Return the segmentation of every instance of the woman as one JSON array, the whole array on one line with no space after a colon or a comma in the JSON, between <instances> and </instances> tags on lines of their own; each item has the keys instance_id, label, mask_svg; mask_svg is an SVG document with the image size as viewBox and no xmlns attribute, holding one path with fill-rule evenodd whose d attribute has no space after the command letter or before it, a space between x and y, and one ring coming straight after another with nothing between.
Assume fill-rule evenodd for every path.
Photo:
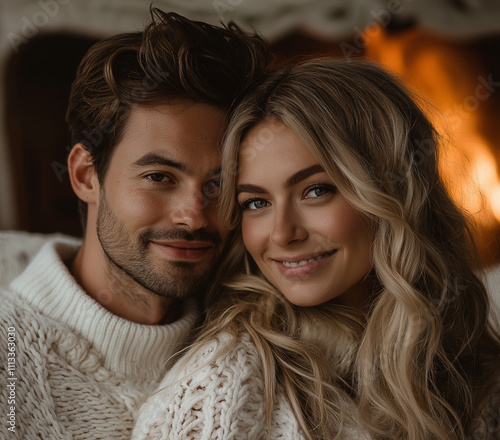
<instances>
[{"instance_id":1,"label":"woman","mask_svg":"<svg viewBox=\"0 0 500 440\"><path fill-rule=\"evenodd\" d=\"M225 222L235 228L232 249L221 266L221 274L236 273L209 294L205 324L189 353L169 374L155 396L142 408L135 433L137 438L258 439L449 439L498 438L500 409L500 341L489 320L489 304L485 288L475 273L479 268L471 250L473 242L465 218L446 193L437 171L437 134L416 103L393 76L367 61L321 60L276 70L251 89L233 112L224 145L221 208Z\"/></svg>"}]
</instances>

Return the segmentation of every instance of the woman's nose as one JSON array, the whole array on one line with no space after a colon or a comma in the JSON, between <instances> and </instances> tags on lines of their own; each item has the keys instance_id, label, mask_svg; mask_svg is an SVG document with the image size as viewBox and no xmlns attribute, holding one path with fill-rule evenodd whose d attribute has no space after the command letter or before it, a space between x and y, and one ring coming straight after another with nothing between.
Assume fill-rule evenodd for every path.
<instances>
[{"instance_id":1,"label":"woman's nose","mask_svg":"<svg viewBox=\"0 0 500 440\"><path fill-rule=\"evenodd\" d=\"M276 209L275 212L273 228L270 235L270 240L278 246L283 247L295 242L299 242L303 240L307 237L307 230L301 223L300 216L293 209L287 208L289 209Z\"/></svg>"}]
</instances>

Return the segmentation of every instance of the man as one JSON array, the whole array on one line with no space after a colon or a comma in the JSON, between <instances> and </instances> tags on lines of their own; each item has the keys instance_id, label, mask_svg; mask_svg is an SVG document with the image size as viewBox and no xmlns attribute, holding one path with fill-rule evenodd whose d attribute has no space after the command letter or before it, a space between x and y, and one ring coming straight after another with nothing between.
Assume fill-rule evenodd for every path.
<instances>
[{"instance_id":1,"label":"man","mask_svg":"<svg viewBox=\"0 0 500 440\"><path fill-rule=\"evenodd\" d=\"M182 348L198 314L193 298L204 292L228 234L218 220L216 205L219 185L219 145L227 110L245 80L266 66L266 47L258 37L245 35L236 28L218 28L153 9L153 22L141 33L124 34L100 42L92 48L81 63L71 93L67 117L74 144L67 161L72 187L80 200L84 233L82 244L56 238L43 246L22 274L0 293L2 300L1 322L7 334L2 340L2 352L9 354L0 372L7 381L6 407L2 407L2 432L24 439L121 439L130 437L135 411L160 378L170 357Z\"/></svg>"}]
</instances>

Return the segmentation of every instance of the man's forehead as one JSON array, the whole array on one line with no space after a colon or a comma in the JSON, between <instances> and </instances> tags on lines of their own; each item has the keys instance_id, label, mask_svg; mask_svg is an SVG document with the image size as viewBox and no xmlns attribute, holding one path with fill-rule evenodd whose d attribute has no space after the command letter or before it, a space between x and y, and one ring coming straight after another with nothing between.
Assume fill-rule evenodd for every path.
<instances>
[{"instance_id":1,"label":"man's forehead","mask_svg":"<svg viewBox=\"0 0 500 440\"><path fill-rule=\"evenodd\" d=\"M129 163L149 164L173 161L183 164L186 168L195 168L197 163L201 162L210 169L218 168L220 163L220 144L225 121L225 114L219 108L205 104L184 104L178 104L155 106L136 106L132 109L120 140L115 148L114 155L126 156Z\"/></svg>"},{"instance_id":2,"label":"man's forehead","mask_svg":"<svg viewBox=\"0 0 500 440\"><path fill-rule=\"evenodd\" d=\"M169 103L165 103L153 105L136 105L131 108L124 128L126 132L149 131L159 130L174 135L180 135L188 137L214 135L221 136L226 117L226 112L218 107L203 103L197 103L189 101L176 101ZM211 127L211 131L206 129Z\"/></svg>"}]
</instances>

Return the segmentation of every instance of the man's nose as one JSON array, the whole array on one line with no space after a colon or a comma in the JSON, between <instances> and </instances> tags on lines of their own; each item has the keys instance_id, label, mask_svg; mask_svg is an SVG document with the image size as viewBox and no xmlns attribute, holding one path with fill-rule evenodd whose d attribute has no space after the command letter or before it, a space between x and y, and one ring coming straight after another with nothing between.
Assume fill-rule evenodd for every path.
<instances>
[{"instance_id":1,"label":"man's nose","mask_svg":"<svg viewBox=\"0 0 500 440\"><path fill-rule=\"evenodd\" d=\"M190 230L194 230L202 228L206 228L209 224L208 208L209 204L209 199L203 194L201 190L193 190L188 191L176 200L171 213L172 220L175 225L186 228Z\"/></svg>"}]
</instances>

